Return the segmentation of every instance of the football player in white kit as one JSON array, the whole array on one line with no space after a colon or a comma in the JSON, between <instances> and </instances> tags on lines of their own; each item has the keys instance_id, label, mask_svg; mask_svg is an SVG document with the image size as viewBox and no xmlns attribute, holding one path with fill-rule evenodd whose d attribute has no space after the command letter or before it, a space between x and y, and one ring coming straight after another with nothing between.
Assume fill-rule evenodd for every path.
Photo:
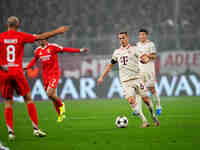
<instances>
[{"instance_id":1,"label":"football player in white kit","mask_svg":"<svg viewBox=\"0 0 200 150\"><path fill-rule=\"evenodd\" d=\"M138 51L136 46L131 46L129 43L129 37L127 32L122 32L118 34L118 39L119 37L121 47L120 48L115 50L112 57L110 64L107 64L107 65L104 71L98 80L98 84L100 85L103 81L105 77L112 69L114 65L114 64L118 63L119 69L119 74L121 83L123 90L123 94L130 104L133 109L135 110L142 121L142 128L149 127L150 125L147 120L143 113L136 109L136 102L135 98L136 94L141 96L143 101L147 105L151 115L153 121L155 125L155 126L159 126L160 124L153 111L153 105L151 101L147 95L144 84L141 78L140 73L139 63L140 59L140 52ZM149 58L144 56L144 58L140 61L143 61L143 63L147 63L149 60L150 62Z\"/></svg>"},{"instance_id":2,"label":"football player in white kit","mask_svg":"<svg viewBox=\"0 0 200 150\"><path fill-rule=\"evenodd\" d=\"M153 42L148 39L148 34L149 34L147 30L145 29L140 29L139 32L139 41L136 45L141 53L141 55L145 55L144 54L149 57L150 61L146 64L140 63L141 75L145 84L145 85L149 90L154 98L156 103L156 115L161 115L161 111L160 98L155 89L155 84L156 80L155 73L155 66L154 62L156 58L156 48ZM142 112L142 103L140 95L139 97L138 95L136 99L138 106L137 104L138 109ZM133 114L138 114L135 112L133 112Z\"/></svg>"}]
</instances>

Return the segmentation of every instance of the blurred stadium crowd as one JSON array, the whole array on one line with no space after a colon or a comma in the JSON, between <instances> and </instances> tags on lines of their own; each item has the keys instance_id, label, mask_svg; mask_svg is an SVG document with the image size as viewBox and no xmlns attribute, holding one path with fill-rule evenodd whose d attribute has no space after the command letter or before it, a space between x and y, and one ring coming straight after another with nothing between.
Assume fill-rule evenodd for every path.
<instances>
[{"instance_id":1,"label":"blurred stadium crowd","mask_svg":"<svg viewBox=\"0 0 200 150\"><path fill-rule=\"evenodd\" d=\"M28 32L35 33L48 30L64 24L68 24L72 26L71 30L66 34L52 39L52 41L66 46L79 47L87 47L91 49L91 54L111 54L114 48L116 48L119 44L115 34L121 31L129 31L133 43L137 40L137 31L141 28L147 28L151 34L151 39L155 41L159 51L180 50L198 50L200 47L200 42L197 41L200 37L200 23L199 19L200 11L200 1L196 0L119 0L36 0L32 1L22 0L0 0L0 11L1 15L0 20L0 30L1 32L5 30L5 23L8 16L14 15L19 17L22 21L22 30ZM25 51L25 56L30 58L33 54L32 51ZM33 48L31 46L27 48Z\"/></svg>"}]
</instances>

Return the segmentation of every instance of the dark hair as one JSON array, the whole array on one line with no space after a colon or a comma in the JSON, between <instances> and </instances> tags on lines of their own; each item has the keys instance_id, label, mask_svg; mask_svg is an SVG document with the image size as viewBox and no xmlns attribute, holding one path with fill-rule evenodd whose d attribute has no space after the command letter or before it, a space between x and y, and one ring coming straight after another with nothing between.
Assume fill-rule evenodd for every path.
<instances>
[{"instance_id":1,"label":"dark hair","mask_svg":"<svg viewBox=\"0 0 200 150\"><path fill-rule=\"evenodd\" d=\"M118 34L123 34L128 35L128 32L121 32Z\"/></svg>"},{"instance_id":2,"label":"dark hair","mask_svg":"<svg viewBox=\"0 0 200 150\"><path fill-rule=\"evenodd\" d=\"M143 28L144 29L140 29L139 32L143 32L147 34L148 35L149 34L148 30Z\"/></svg>"}]
</instances>

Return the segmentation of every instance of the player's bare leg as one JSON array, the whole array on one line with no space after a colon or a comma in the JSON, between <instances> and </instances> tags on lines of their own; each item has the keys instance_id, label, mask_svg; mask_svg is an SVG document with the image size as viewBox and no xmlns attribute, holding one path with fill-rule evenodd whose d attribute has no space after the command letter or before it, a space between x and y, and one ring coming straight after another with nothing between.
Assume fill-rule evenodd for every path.
<instances>
[{"instance_id":1,"label":"player's bare leg","mask_svg":"<svg viewBox=\"0 0 200 150\"><path fill-rule=\"evenodd\" d=\"M162 112L161 108L162 110L160 102L160 98L155 89L155 86L152 87L149 88L149 89L151 92L156 102L156 113L157 115L161 115L161 110Z\"/></svg>"},{"instance_id":2,"label":"player's bare leg","mask_svg":"<svg viewBox=\"0 0 200 150\"><path fill-rule=\"evenodd\" d=\"M8 136L9 140L14 140L15 138L14 130L13 125L13 107L12 109L13 101L10 99L9 99L5 101L5 112L4 112L6 124L8 129Z\"/></svg>"},{"instance_id":3,"label":"player's bare leg","mask_svg":"<svg viewBox=\"0 0 200 150\"><path fill-rule=\"evenodd\" d=\"M61 122L65 119L65 106L61 99L56 95L56 88L54 88L48 87L47 92L48 97L52 100L53 103L58 114L58 120L56 121Z\"/></svg>"},{"instance_id":4,"label":"player's bare leg","mask_svg":"<svg viewBox=\"0 0 200 150\"><path fill-rule=\"evenodd\" d=\"M132 96L128 98L128 101L133 109L134 109L137 115L141 118L142 122L142 128L145 128L150 126L150 125L147 120L143 113L138 109L136 101L133 96Z\"/></svg>"},{"instance_id":5,"label":"player's bare leg","mask_svg":"<svg viewBox=\"0 0 200 150\"><path fill-rule=\"evenodd\" d=\"M157 118L156 117L155 113L154 112L152 101L150 100L148 96L144 96L146 97L142 97L142 98L144 102L147 106L150 112L152 119L154 122L155 126L159 126L160 124Z\"/></svg>"},{"instance_id":6,"label":"player's bare leg","mask_svg":"<svg viewBox=\"0 0 200 150\"><path fill-rule=\"evenodd\" d=\"M38 119L37 112L34 102L32 100L30 92L28 93L24 96L24 101L26 102L27 106L28 113L30 118L32 122L33 128L33 133L35 136L42 137L46 136L46 133L42 132L38 127Z\"/></svg>"}]
</instances>

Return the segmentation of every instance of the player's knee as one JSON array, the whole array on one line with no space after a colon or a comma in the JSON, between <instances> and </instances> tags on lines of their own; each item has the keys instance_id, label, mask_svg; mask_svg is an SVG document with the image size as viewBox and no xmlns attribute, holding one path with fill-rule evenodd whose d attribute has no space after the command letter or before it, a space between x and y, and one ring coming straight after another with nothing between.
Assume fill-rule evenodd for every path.
<instances>
[{"instance_id":1,"label":"player's knee","mask_svg":"<svg viewBox=\"0 0 200 150\"><path fill-rule=\"evenodd\" d=\"M128 100L129 103L132 104L134 103L134 98L133 97L129 97Z\"/></svg>"},{"instance_id":2,"label":"player's knee","mask_svg":"<svg viewBox=\"0 0 200 150\"><path fill-rule=\"evenodd\" d=\"M32 99L28 98L25 99L24 97L24 100L26 104L32 103L33 102Z\"/></svg>"},{"instance_id":3,"label":"player's knee","mask_svg":"<svg viewBox=\"0 0 200 150\"><path fill-rule=\"evenodd\" d=\"M53 92L47 91L47 94L49 98L53 98Z\"/></svg>"},{"instance_id":4,"label":"player's knee","mask_svg":"<svg viewBox=\"0 0 200 150\"><path fill-rule=\"evenodd\" d=\"M151 87L150 90L152 94L156 94L154 93L156 92L155 87Z\"/></svg>"},{"instance_id":5,"label":"player's knee","mask_svg":"<svg viewBox=\"0 0 200 150\"><path fill-rule=\"evenodd\" d=\"M8 107L12 107L13 103L14 102L10 99L6 100L5 101L5 107L7 108Z\"/></svg>"},{"instance_id":6,"label":"player's knee","mask_svg":"<svg viewBox=\"0 0 200 150\"><path fill-rule=\"evenodd\" d=\"M149 97L147 96L143 97L142 98L144 102L144 103L149 104Z\"/></svg>"},{"instance_id":7,"label":"player's knee","mask_svg":"<svg viewBox=\"0 0 200 150\"><path fill-rule=\"evenodd\" d=\"M32 101L31 94L29 93L24 96L24 101L27 103Z\"/></svg>"}]
</instances>

